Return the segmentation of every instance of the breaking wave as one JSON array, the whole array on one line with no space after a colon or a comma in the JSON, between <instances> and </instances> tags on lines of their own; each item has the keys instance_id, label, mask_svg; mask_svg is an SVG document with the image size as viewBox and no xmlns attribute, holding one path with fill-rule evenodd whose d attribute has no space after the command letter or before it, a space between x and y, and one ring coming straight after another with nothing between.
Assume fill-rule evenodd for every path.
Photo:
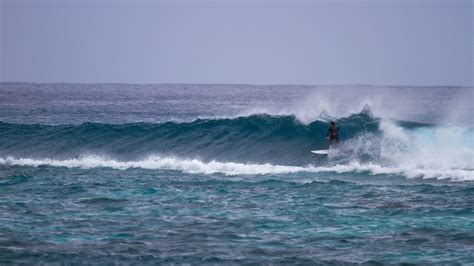
<instances>
[{"instance_id":1,"label":"breaking wave","mask_svg":"<svg viewBox=\"0 0 474 266\"><path fill-rule=\"evenodd\" d=\"M338 119L342 141L337 153L325 157L312 155L309 150L328 148L326 141L327 121L320 119L308 124L302 123L293 116L254 115L245 117L222 119L200 119L190 122L181 122L118 124L87 123L79 125L33 125L0 123L0 164L9 165L69 167L90 168L104 167L122 170L132 168L174 170L189 173L241 175L279 174L305 172L362 172L371 174L402 175L407 177L444 178L461 181L474 180L474 129L469 127L442 126L403 121L383 120L373 117L368 109L360 113Z\"/></svg>"}]
</instances>

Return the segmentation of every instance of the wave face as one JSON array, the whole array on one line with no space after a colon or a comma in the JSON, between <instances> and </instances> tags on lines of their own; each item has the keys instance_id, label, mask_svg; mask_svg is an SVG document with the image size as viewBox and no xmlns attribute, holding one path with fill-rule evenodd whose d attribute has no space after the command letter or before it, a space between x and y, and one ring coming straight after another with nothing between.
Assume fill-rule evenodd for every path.
<instances>
[{"instance_id":1,"label":"wave face","mask_svg":"<svg viewBox=\"0 0 474 266\"><path fill-rule=\"evenodd\" d=\"M0 149L3 156L8 155L20 157L30 156L39 157L68 158L86 154L104 154L127 160L134 159L155 153L167 156L175 156L187 158L198 158L202 160L218 160L242 162L267 162L289 164L307 164L312 162L314 157L308 152L312 149L323 149L327 147L325 136L327 131L327 122L318 121L305 125L292 116L253 115L253 116L228 119L199 119L192 122L169 122L157 124L142 123L130 124L107 124L87 123L79 125L62 125L58 126L40 125L24 125L0 123ZM364 113L341 119L341 129L344 133L343 137L348 139L364 132L374 132L378 130L378 121Z\"/></svg>"},{"instance_id":2,"label":"wave face","mask_svg":"<svg viewBox=\"0 0 474 266\"><path fill-rule=\"evenodd\" d=\"M314 155L308 152L315 149L325 149L327 145L325 137L328 126L327 122L318 120L305 125L293 116L254 115L245 117L222 119L200 119L190 122L181 122L118 124L88 123L77 125L33 125L0 123L0 163L35 166L42 165L89 168L94 167L109 167L119 169L135 168L177 170L192 173L257 174L331 171L338 172L364 171L373 174L396 174L413 177L451 178L457 180L473 180L474 148L472 128L439 126L403 121L396 122L374 118L368 110L337 120L343 141L337 154L330 154L329 158Z\"/></svg>"}]
</instances>

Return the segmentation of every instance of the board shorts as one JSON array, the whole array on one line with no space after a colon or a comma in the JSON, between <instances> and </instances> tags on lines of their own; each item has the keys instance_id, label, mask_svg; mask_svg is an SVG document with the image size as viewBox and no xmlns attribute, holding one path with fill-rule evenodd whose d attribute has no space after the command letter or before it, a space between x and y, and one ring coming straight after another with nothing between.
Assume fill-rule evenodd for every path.
<instances>
[{"instance_id":1,"label":"board shorts","mask_svg":"<svg viewBox=\"0 0 474 266\"><path fill-rule=\"evenodd\" d=\"M335 141L339 141L339 136L337 135L330 135L329 138L330 141L337 140Z\"/></svg>"}]
</instances>

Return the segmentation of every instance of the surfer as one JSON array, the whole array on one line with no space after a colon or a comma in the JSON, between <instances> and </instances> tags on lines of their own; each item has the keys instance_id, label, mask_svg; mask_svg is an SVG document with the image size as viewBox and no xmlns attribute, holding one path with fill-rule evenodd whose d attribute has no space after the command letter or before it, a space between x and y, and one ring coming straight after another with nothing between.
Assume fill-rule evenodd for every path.
<instances>
[{"instance_id":1,"label":"surfer","mask_svg":"<svg viewBox=\"0 0 474 266\"><path fill-rule=\"evenodd\" d=\"M339 144L339 127L337 127L335 122L333 121L331 121L330 124L330 126L327 133L328 145L331 146L333 140L336 140L336 143Z\"/></svg>"}]
</instances>

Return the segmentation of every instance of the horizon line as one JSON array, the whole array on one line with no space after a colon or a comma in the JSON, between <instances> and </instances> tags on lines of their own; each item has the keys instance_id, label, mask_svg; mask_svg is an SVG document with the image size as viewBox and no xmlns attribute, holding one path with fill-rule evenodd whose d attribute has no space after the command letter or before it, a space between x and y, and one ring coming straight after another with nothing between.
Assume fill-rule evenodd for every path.
<instances>
[{"instance_id":1,"label":"horizon line","mask_svg":"<svg viewBox=\"0 0 474 266\"><path fill-rule=\"evenodd\" d=\"M91 82L42 82L20 81L0 81L0 84L49 84L82 85L193 85L232 86L297 86L301 87L324 86L336 87L349 86L354 86L377 87L447 87L470 88L474 88L474 85L408 85L404 84L400 85L391 85L369 84L297 84L285 83L279 84L269 83L265 84L239 83L184 83L168 82L148 83L136 82L138 83L128 82L99 82L95 83Z\"/></svg>"}]
</instances>

